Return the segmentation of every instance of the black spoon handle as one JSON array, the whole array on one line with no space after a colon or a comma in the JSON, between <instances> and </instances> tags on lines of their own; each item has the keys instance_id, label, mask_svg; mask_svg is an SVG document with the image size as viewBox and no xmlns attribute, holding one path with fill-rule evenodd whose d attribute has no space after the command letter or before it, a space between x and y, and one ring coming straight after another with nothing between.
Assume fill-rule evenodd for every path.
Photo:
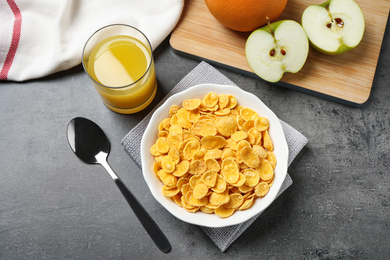
<instances>
[{"instance_id":1,"label":"black spoon handle","mask_svg":"<svg viewBox=\"0 0 390 260\"><path fill-rule=\"evenodd\" d=\"M118 187L138 218L141 223L154 242L157 246L162 252L167 253L171 250L171 246L168 240L161 230L139 202L130 191L119 178L117 178L114 180Z\"/></svg>"}]
</instances>

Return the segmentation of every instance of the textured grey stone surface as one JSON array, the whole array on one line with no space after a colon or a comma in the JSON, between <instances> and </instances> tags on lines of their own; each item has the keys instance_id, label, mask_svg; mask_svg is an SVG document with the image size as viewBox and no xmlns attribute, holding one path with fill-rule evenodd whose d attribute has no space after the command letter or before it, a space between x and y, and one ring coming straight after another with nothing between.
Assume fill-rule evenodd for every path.
<instances>
[{"instance_id":1,"label":"textured grey stone surface","mask_svg":"<svg viewBox=\"0 0 390 260\"><path fill-rule=\"evenodd\" d=\"M390 101L390 31L387 27L371 95L365 106L353 108L284 88L222 69L220 71L242 88L255 94L283 120L303 133L310 141L289 169L294 184L277 199L225 253L221 253L199 227L187 224L173 217L154 200L142 177L140 169L120 145L121 140L176 83L200 62L176 55L166 40L155 52L159 90L153 104L146 110L134 115L121 115L110 111L103 105L80 66L46 78L22 83L0 82L0 259L184 259L246 259L251 258L274 259L388 259L390 254L390 153L390 121L389 117ZM171 241L173 248L169 254L160 253L131 211L115 185L102 167L82 163L71 151L66 140L66 128L69 120L77 116L91 118L104 129L112 144L112 150L108 160L112 167L142 203Z\"/></svg>"}]
</instances>

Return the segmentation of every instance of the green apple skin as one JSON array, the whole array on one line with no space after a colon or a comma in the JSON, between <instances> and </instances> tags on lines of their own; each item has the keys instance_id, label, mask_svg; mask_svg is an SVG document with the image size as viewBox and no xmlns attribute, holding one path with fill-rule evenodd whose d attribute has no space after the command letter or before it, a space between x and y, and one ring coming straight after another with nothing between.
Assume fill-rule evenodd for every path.
<instances>
[{"instance_id":1,"label":"green apple skin","mask_svg":"<svg viewBox=\"0 0 390 260\"><path fill-rule=\"evenodd\" d=\"M309 42L305 32L300 24L291 20L282 20L262 27L252 32L246 41L245 52L246 58L251 69L261 78L269 82L276 82L280 80L286 72L295 73L301 69L306 61L309 50ZM273 48L276 51L274 56L270 57L270 52ZM285 50L285 55L280 54L282 49Z\"/></svg>"},{"instance_id":2,"label":"green apple skin","mask_svg":"<svg viewBox=\"0 0 390 260\"><path fill-rule=\"evenodd\" d=\"M347 0L349 1L341 0L330 0L318 5L312 5L306 8L303 13L301 23L307 34L309 39L310 45L316 50L325 54L330 55L337 55L342 54L351 50L355 48L360 42L363 37L365 26L364 16L362 11L358 4L353 0ZM332 4L339 2L344 2L342 1L348 2L354 6L352 7L359 10L358 14L362 22L359 34L360 36L358 41L353 45L349 45L344 42L341 37L340 42L338 49L328 50L322 46L322 43L317 41L313 39L312 32L308 28L307 24L313 21L316 17L309 18L311 9L320 7L326 9L330 9ZM331 19L329 16L329 22Z\"/></svg>"}]
</instances>

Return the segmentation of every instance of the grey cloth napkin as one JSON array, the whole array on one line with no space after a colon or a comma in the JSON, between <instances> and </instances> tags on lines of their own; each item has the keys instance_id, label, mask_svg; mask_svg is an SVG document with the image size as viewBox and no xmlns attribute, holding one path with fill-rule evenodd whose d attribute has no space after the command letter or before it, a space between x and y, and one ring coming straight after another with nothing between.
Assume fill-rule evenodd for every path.
<instances>
[{"instance_id":1,"label":"grey cloth napkin","mask_svg":"<svg viewBox=\"0 0 390 260\"><path fill-rule=\"evenodd\" d=\"M171 96L186 89L195 85L207 83L233 85L237 85L209 64L203 61L181 80L153 110L137 125L124 137L121 143L129 154L141 168L141 162L140 145L143 133L154 111L159 107ZM223 253L252 223L253 223L261 213L243 223L233 226L218 228L201 227L204 231ZM295 129L286 123L282 121L281 122L289 148L288 166L301 150L307 143L308 139ZM291 177L287 174L286 178L278 194L279 195L293 183Z\"/></svg>"}]
</instances>

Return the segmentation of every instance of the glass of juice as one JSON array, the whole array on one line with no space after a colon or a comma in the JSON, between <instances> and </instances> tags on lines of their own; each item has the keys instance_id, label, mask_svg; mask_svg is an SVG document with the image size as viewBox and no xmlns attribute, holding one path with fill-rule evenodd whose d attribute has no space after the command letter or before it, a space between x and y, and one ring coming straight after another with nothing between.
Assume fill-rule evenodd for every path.
<instances>
[{"instance_id":1,"label":"glass of juice","mask_svg":"<svg viewBox=\"0 0 390 260\"><path fill-rule=\"evenodd\" d=\"M124 114L136 113L149 105L155 96L157 89L157 85L154 62L152 52L152 48L148 39L141 31L134 27L128 25L118 24L114 24L102 28L97 31L89 38L84 47L82 57L82 62L84 69L92 81L94 86L100 95L105 105L113 111Z\"/></svg>"}]
</instances>

